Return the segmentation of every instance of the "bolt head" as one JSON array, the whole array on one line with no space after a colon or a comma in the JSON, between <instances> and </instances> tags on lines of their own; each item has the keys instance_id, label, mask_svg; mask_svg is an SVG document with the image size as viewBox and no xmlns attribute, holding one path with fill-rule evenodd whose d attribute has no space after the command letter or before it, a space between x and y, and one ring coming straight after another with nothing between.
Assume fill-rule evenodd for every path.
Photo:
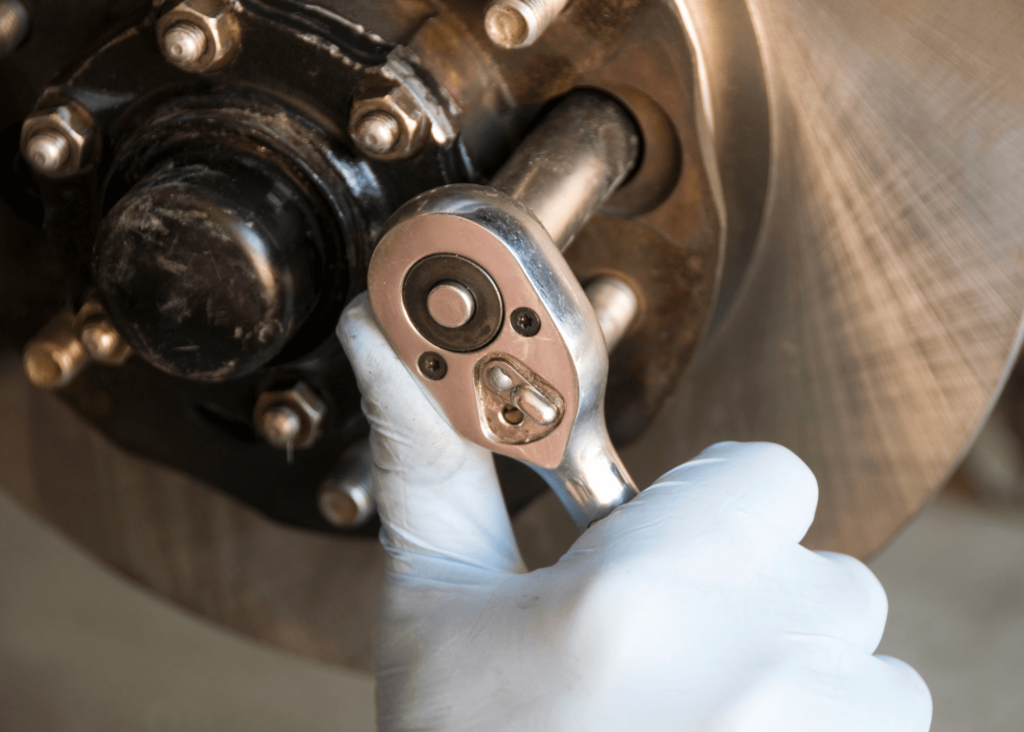
<instances>
[{"instance_id":1,"label":"bolt head","mask_svg":"<svg viewBox=\"0 0 1024 732\"><path fill-rule=\"evenodd\" d=\"M100 361L105 361L117 357L122 349L122 340L119 334L108 321L102 320L86 324L81 331L80 338L83 344L92 357Z\"/></svg>"},{"instance_id":2,"label":"bolt head","mask_svg":"<svg viewBox=\"0 0 1024 732\"><path fill-rule=\"evenodd\" d=\"M385 93L354 100L350 115L350 135L359 149L369 157L382 160L391 160L407 158L420 151L425 141L430 125L429 121L411 94L404 87L398 86ZM382 147L391 140L391 129L395 130L395 139L385 151ZM370 127L372 124L372 134L366 134ZM388 118L395 124L393 129Z\"/></svg>"},{"instance_id":3,"label":"bolt head","mask_svg":"<svg viewBox=\"0 0 1024 732\"><path fill-rule=\"evenodd\" d=\"M26 156L33 168L40 172L52 173L61 169L67 161L70 153L70 144L65 136L54 130L48 130L44 129L33 135L29 140L26 146Z\"/></svg>"},{"instance_id":4,"label":"bolt head","mask_svg":"<svg viewBox=\"0 0 1024 732\"><path fill-rule=\"evenodd\" d=\"M48 177L57 178L72 175L80 171L89 161L92 155L94 133L92 117L86 109L77 103L70 102L54 108L42 109L32 113L23 123L21 137L21 153L37 173Z\"/></svg>"},{"instance_id":5,"label":"bolt head","mask_svg":"<svg viewBox=\"0 0 1024 732\"><path fill-rule=\"evenodd\" d=\"M198 63L206 51L207 43L206 36L202 28L192 23L180 22L171 26L161 39L161 48L166 58L177 66L186 66Z\"/></svg>"},{"instance_id":6,"label":"bolt head","mask_svg":"<svg viewBox=\"0 0 1024 732\"><path fill-rule=\"evenodd\" d=\"M354 132L354 136L360 148L378 155L386 154L396 146L401 136L401 132L399 124L391 115L384 112L373 112L362 117L359 121Z\"/></svg>"},{"instance_id":7,"label":"bolt head","mask_svg":"<svg viewBox=\"0 0 1024 732\"><path fill-rule=\"evenodd\" d=\"M281 404L269 408L262 416L259 423L259 430L270 445L279 448L284 448L295 443L303 428L302 418L291 405Z\"/></svg>"},{"instance_id":8,"label":"bolt head","mask_svg":"<svg viewBox=\"0 0 1024 732\"><path fill-rule=\"evenodd\" d=\"M498 1L492 4L488 9L485 16L485 29L492 42L505 49L513 49L520 48L530 45L537 38L530 21L532 17L528 7L523 7L518 4L502 2Z\"/></svg>"},{"instance_id":9,"label":"bolt head","mask_svg":"<svg viewBox=\"0 0 1024 732\"><path fill-rule=\"evenodd\" d=\"M186 0L173 8L159 19L156 30L160 43L161 50L168 62L189 73L208 73L224 68L235 58L240 48L241 31L236 17L227 5L219 0Z\"/></svg>"},{"instance_id":10,"label":"bolt head","mask_svg":"<svg viewBox=\"0 0 1024 732\"><path fill-rule=\"evenodd\" d=\"M311 447L317 440L327 409L326 404L306 382L301 382L294 387L286 390L263 392L258 399L254 412L254 424L261 435L272 446L283 449L289 446L300 449ZM293 415L298 421L298 429L294 433Z\"/></svg>"},{"instance_id":11,"label":"bolt head","mask_svg":"<svg viewBox=\"0 0 1024 732\"><path fill-rule=\"evenodd\" d=\"M353 529L366 524L375 514L375 502L367 487L361 484L346 482L339 484L327 481L320 489L318 496L318 504L321 514L327 522L338 528Z\"/></svg>"}]
</instances>

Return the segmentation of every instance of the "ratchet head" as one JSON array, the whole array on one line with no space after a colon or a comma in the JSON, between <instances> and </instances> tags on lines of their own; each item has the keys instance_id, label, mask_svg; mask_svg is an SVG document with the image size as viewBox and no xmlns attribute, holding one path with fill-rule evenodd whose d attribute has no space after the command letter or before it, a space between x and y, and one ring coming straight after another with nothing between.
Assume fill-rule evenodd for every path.
<instances>
[{"instance_id":1,"label":"ratchet head","mask_svg":"<svg viewBox=\"0 0 1024 732\"><path fill-rule=\"evenodd\" d=\"M554 489L577 525L583 529L638 493L609 439L603 409L608 366L606 341L588 298L544 227L523 204L490 187L457 184L429 191L405 205L393 216L377 246L367 274L371 306L395 350L432 395L451 425L470 441L533 466Z\"/></svg>"}]
</instances>

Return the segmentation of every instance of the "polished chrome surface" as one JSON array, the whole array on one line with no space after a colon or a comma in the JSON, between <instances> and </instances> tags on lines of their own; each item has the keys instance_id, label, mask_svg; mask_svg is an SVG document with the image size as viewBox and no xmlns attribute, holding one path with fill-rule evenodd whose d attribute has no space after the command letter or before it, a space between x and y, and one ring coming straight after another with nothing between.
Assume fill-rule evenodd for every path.
<instances>
[{"instance_id":1,"label":"polished chrome surface","mask_svg":"<svg viewBox=\"0 0 1024 732\"><path fill-rule=\"evenodd\" d=\"M637 162L640 140L633 121L617 102L602 94L577 90L561 101L525 139L493 179L491 185L523 204L537 217L559 249L565 250L579 230L631 171Z\"/></svg>"},{"instance_id":2,"label":"polished chrome surface","mask_svg":"<svg viewBox=\"0 0 1024 732\"><path fill-rule=\"evenodd\" d=\"M879 549L927 500L963 454L990 407L1017 352L1024 305L1024 177L1020 174L1024 135L1024 79L1018 54L1024 30L1024 6L1014 0L993 0L982 5L946 0L907 0L886 4L832 0L750 1L750 7L767 73L772 126L772 177L759 244L734 303L638 448L624 454L642 485L717 440L771 440L790 447L813 468L822 488L817 517L806 542L865 556ZM713 82L712 47L734 43L730 36L706 36L695 43ZM715 13L714 3L683 2L692 15Z\"/></svg>"},{"instance_id":3,"label":"polished chrome surface","mask_svg":"<svg viewBox=\"0 0 1024 732\"><path fill-rule=\"evenodd\" d=\"M416 373L417 357L431 345L410 323L399 293L409 268L441 247L453 254L471 257L493 277L508 308L531 308L543 322L538 336L525 337L505 327L483 353L447 353L447 375L440 381L421 379L456 430L474 443L529 464L549 483L578 527L583 529L638 493L611 443L604 417L604 398L608 369L608 356L603 334L584 292L545 229L525 206L493 188L470 185L454 185L426 192L401 208L391 219L375 251L368 274L370 302L385 333L403 361ZM495 357L547 395L548 401L564 400L559 420L539 438L526 442L504 439L504 429L489 419L492 412L485 379ZM544 421L544 410L538 409L518 423L506 419L508 431ZM523 411L540 405L521 401L514 405Z\"/></svg>"},{"instance_id":4,"label":"polished chrome surface","mask_svg":"<svg viewBox=\"0 0 1024 732\"><path fill-rule=\"evenodd\" d=\"M492 0L485 13L485 28L488 36L492 42L506 49L524 48L533 44L564 9L570 0Z\"/></svg>"},{"instance_id":5,"label":"polished chrome surface","mask_svg":"<svg viewBox=\"0 0 1024 732\"><path fill-rule=\"evenodd\" d=\"M350 529L358 528L368 523L376 514L376 505L372 489L372 460L369 441L364 439L354 443L345 450L338 465L319 487L318 496L318 504L322 517L337 528Z\"/></svg>"},{"instance_id":6,"label":"polished chrome surface","mask_svg":"<svg viewBox=\"0 0 1024 732\"><path fill-rule=\"evenodd\" d=\"M506 445L524 445L535 443L548 435L558 427L566 413L566 401L556 388L542 376L515 357L505 353L490 353L479 361L473 371L477 411L482 431L490 442ZM525 392L534 396L534 402L524 405L519 402Z\"/></svg>"},{"instance_id":7,"label":"polished chrome surface","mask_svg":"<svg viewBox=\"0 0 1024 732\"><path fill-rule=\"evenodd\" d=\"M603 334L609 352L613 351L637 317L639 310L639 300L630 285L620 278L611 276L602 276L588 283L585 288L585 292L594 310Z\"/></svg>"},{"instance_id":8,"label":"polished chrome surface","mask_svg":"<svg viewBox=\"0 0 1024 732\"><path fill-rule=\"evenodd\" d=\"M456 282L444 282L433 288L427 298L427 310L434 321L443 326L450 328L457 328L469 322L475 312L475 302L471 292L464 286Z\"/></svg>"},{"instance_id":9,"label":"polished chrome surface","mask_svg":"<svg viewBox=\"0 0 1024 732\"><path fill-rule=\"evenodd\" d=\"M545 426L553 424L560 417L558 406L554 401L543 394L534 385L522 384L513 389L510 396L511 403L530 419L539 425Z\"/></svg>"},{"instance_id":10,"label":"polished chrome surface","mask_svg":"<svg viewBox=\"0 0 1024 732\"><path fill-rule=\"evenodd\" d=\"M0 60L14 51L27 37L30 27L30 17L26 8L19 0L0 0Z\"/></svg>"}]
</instances>

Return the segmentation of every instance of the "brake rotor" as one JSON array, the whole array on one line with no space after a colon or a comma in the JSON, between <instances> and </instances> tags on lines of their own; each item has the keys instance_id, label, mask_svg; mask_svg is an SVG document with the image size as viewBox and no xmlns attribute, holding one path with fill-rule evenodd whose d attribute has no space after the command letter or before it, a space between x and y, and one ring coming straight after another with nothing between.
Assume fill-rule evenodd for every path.
<instances>
[{"instance_id":1,"label":"brake rotor","mask_svg":"<svg viewBox=\"0 0 1024 732\"><path fill-rule=\"evenodd\" d=\"M640 446L625 454L641 485L678 460L720 440L770 440L791 448L813 468L821 489L818 511L805 544L867 557L884 545L933 496L965 453L999 393L1019 350L1024 299L1024 180L1020 173L1020 152L1024 147L1024 78L1017 60L1024 8L1011 0L987 2L983 13L971 4L909 0L885 4L806 0L749 3L765 63L772 119L771 180L760 236L738 296ZM717 48L724 40L698 15L695 36L711 50L705 67L714 95Z\"/></svg>"},{"instance_id":2,"label":"brake rotor","mask_svg":"<svg viewBox=\"0 0 1024 732\"><path fill-rule=\"evenodd\" d=\"M1014 153L1024 148L1024 78L1014 66L1024 13L1009 0L989 3L984 14L952 1L901 0L897 5L801 0L704 3L683 1L679 29L650 30L651 46L673 42L675 69L658 69L643 55L611 72L592 71L580 78L613 86L634 68L640 74L694 74L696 93L658 102L664 107L693 105L701 117L693 138L681 141L685 151L699 146L707 155L710 196L701 206L724 213L724 259L695 247L702 237L679 234L695 218L682 216L682 203L650 212L642 230L611 216L584 230L567 255L582 280L608 265L654 270L666 262L621 245L649 236L648 252L662 251L659 229L695 246L679 265L720 273L716 312L657 310L657 326L641 333L648 348L665 329L690 334L673 342L672 360L697 356L668 396L648 410L628 381L637 374L627 340L612 361L624 383L612 384L610 411L622 415L619 438L636 440L622 453L641 486L718 440L770 440L786 445L807 461L819 479L822 499L807 544L868 557L917 512L957 462L987 413L1017 352L1024 300L1024 187ZM4 488L104 561L153 590L215 621L288 650L345 665L369 669L371 629L384 560L376 541L319 534L282 526L183 474L127 454L96 432L52 396L33 391L12 365L2 377ZM546 501L519 522L545 546L525 548L538 561L550 560L572 535L553 501ZM111 406L94 393L76 406L80 413L101 414ZM689 201L700 200L701 182L688 180ZM678 40L685 25L692 46Z\"/></svg>"}]
</instances>

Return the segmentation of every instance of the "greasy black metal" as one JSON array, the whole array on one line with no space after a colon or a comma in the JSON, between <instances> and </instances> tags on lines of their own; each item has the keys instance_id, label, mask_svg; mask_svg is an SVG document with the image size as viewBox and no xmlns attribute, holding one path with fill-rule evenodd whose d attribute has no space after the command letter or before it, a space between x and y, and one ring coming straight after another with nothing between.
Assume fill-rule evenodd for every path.
<instances>
[{"instance_id":1,"label":"greasy black metal","mask_svg":"<svg viewBox=\"0 0 1024 732\"><path fill-rule=\"evenodd\" d=\"M539 333L542 324L539 315L530 308L521 307L514 310L510 316L510 325L516 333L525 337L532 337Z\"/></svg>"},{"instance_id":2,"label":"greasy black metal","mask_svg":"<svg viewBox=\"0 0 1024 732\"><path fill-rule=\"evenodd\" d=\"M436 381L443 379L446 375L448 370L446 360L439 354L432 351L422 353L418 360L417 364L421 373L429 379Z\"/></svg>"},{"instance_id":3,"label":"greasy black metal","mask_svg":"<svg viewBox=\"0 0 1024 732\"><path fill-rule=\"evenodd\" d=\"M434 345L449 351L464 353L479 350L491 342L502 328L503 304L500 292L490 275L476 263L462 256L451 254L434 254L420 260L410 268L403 284L403 303L410 320L419 332ZM449 328L437 323L429 313L427 307L428 296L435 286L448 280L465 286L474 297L475 307L472 317L462 326Z\"/></svg>"},{"instance_id":4,"label":"greasy black metal","mask_svg":"<svg viewBox=\"0 0 1024 732\"><path fill-rule=\"evenodd\" d=\"M275 358L314 309L322 287L323 243L314 212L285 174L259 159L237 155L183 166L169 162L151 172L124 196L106 217L94 250L94 276L107 314L138 355L168 374L216 382L250 373Z\"/></svg>"},{"instance_id":5,"label":"greasy black metal","mask_svg":"<svg viewBox=\"0 0 1024 732\"><path fill-rule=\"evenodd\" d=\"M241 53L229 67L212 75L191 75L164 61L154 33L155 19L170 3L156 7L147 0L83 0L39 15L46 38L33 37L0 66L0 222L3 226L0 282L24 283L0 292L4 335L18 348L59 308L99 294L130 341L163 371L136 355L122 368L92 366L59 395L121 445L197 476L279 520L312 529L337 532L318 515L315 489L346 445L368 433L352 371L333 332L344 305L365 287L365 271L376 233L396 207L422 191L476 177L460 141L442 148L429 138L421 153L405 161L381 163L363 158L347 136L347 117L352 95L369 84L388 83L380 71L395 45L306 4L283 0L243 1ZM189 263L183 278L160 279L157 252L147 250L135 273L119 279L109 270L126 238L146 239L124 214L133 205L123 197L185 170L190 177L177 197L177 213L215 212L252 221L263 243L279 250L269 258L274 282L254 282L244 266L236 285L246 278L253 287L224 287L213 310L229 310L245 326L271 321L267 342L216 346L213 335L221 326L217 312L188 326L203 348L190 354L159 322L164 317L145 284L154 280L169 291L186 284L208 292L216 273L201 269L202 257L166 262ZM95 162L72 178L55 182L34 176L17 153L21 120L36 105L48 106L68 98L86 106L96 119L99 150ZM250 419L260 391L291 386L303 379L325 398L327 413L317 445L295 454L294 464L257 437ZM290 212L269 212L258 190L272 180L284 187ZM184 240L149 239L178 253L195 251L198 229L186 227ZM218 260L245 249L228 224ZM169 377L165 370L180 376L229 377L216 383ZM152 297L147 306L129 297L132 292ZM93 274L94 259L103 271L104 287ZM269 303L274 290L286 296L275 307ZM220 186L218 175L233 179L231 186ZM367 14L377 13L373 3L363 3ZM121 262L136 260L121 250Z\"/></svg>"}]
</instances>

